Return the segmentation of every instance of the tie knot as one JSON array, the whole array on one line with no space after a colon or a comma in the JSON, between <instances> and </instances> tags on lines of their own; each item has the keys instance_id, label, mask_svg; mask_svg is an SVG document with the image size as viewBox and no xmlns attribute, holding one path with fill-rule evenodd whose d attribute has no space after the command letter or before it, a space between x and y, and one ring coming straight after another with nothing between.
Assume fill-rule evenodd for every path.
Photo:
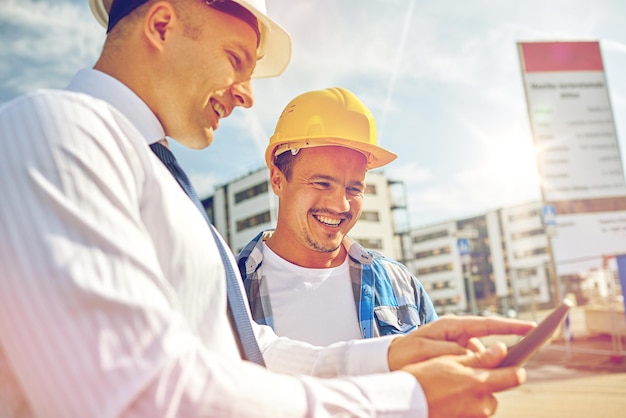
<instances>
[{"instance_id":1,"label":"tie knot","mask_svg":"<svg viewBox=\"0 0 626 418\"><path fill-rule=\"evenodd\" d=\"M155 154L157 155L160 160L167 164L176 163L176 159L172 152L168 148L161 144L162 143L157 142L157 143L150 144L150 147Z\"/></svg>"}]
</instances>

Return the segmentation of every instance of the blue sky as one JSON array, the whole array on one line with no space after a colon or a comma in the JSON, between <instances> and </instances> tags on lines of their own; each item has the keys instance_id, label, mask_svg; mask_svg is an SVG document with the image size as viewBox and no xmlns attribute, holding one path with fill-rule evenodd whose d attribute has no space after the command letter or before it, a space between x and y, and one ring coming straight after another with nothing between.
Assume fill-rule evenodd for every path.
<instances>
[{"instance_id":1,"label":"blue sky","mask_svg":"<svg viewBox=\"0 0 626 418\"><path fill-rule=\"evenodd\" d=\"M437 2L422 0L267 0L269 13L293 35L293 55L291 64L280 78L255 80L256 105L251 109L239 109L222 122L213 145L204 151L191 151L175 145L174 150L202 196L209 195L214 187L262 167L264 150L281 110L291 98L307 90L338 86L353 90L373 112L378 124L379 144L399 154L399 158L383 169L388 177L406 182L411 226L420 226L456 218L476 215L484 211L541 198L516 45L517 41L600 40L622 158L626 155L626 34L626 3L622 0L527 0L523 2L511 0L441 0ZM94 65L104 38L104 31L93 18L85 0L0 0L0 103L37 88L64 88L77 69Z\"/></svg>"}]
</instances>

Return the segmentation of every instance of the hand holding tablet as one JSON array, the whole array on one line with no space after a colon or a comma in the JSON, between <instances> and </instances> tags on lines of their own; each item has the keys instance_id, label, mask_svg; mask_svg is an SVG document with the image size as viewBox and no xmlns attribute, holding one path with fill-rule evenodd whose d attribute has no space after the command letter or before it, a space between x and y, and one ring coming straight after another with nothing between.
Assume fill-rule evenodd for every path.
<instances>
[{"instance_id":1,"label":"hand holding tablet","mask_svg":"<svg viewBox=\"0 0 626 418\"><path fill-rule=\"evenodd\" d=\"M552 336L554 332L569 311L573 304L570 300L565 299L562 303L549 314L536 328L531 331L517 343L508 349L508 354L498 367L520 366L536 353Z\"/></svg>"}]
</instances>

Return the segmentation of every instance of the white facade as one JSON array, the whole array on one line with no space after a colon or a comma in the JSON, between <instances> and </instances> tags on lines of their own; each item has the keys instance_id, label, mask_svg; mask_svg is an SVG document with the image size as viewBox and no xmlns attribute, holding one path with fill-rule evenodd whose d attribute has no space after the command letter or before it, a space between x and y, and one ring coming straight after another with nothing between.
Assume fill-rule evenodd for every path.
<instances>
[{"instance_id":1,"label":"white facade","mask_svg":"<svg viewBox=\"0 0 626 418\"><path fill-rule=\"evenodd\" d=\"M497 298L507 298L511 295L507 271L507 257L505 251L505 246L500 216L500 211L491 211L486 214L486 222L487 234L491 258L493 276Z\"/></svg>"},{"instance_id":2,"label":"white facade","mask_svg":"<svg viewBox=\"0 0 626 418\"><path fill-rule=\"evenodd\" d=\"M214 224L225 239L234 253L238 254L248 242L262 230L273 228L276 224L277 209L278 205L276 197L271 190L269 183L269 171L266 167L216 188L213 199Z\"/></svg>"},{"instance_id":3,"label":"white facade","mask_svg":"<svg viewBox=\"0 0 626 418\"><path fill-rule=\"evenodd\" d=\"M392 202L387 177L381 171L371 171L366 174L366 190L361 217L349 234L350 237L358 242L365 247L382 253L391 258L397 259L401 256L397 253L394 238L395 229L391 210L392 206Z\"/></svg>"},{"instance_id":4,"label":"white facade","mask_svg":"<svg viewBox=\"0 0 626 418\"><path fill-rule=\"evenodd\" d=\"M412 229L410 233L410 249L413 259L406 264L418 278L425 288L439 313L445 313L465 311L468 307L468 302L465 293L465 287L461 259L456 242L456 232L457 228L455 220Z\"/></svg>"},{"instance_id":5,"label":"white facade","mask_svg":"<svg viewBox=\"0 0 626 418\"><path fill-rule=\"evenodd\" d=\"M501 220L511 285L515 300L522 305L531 305L535 303L545 303L550 301L550 281L548 277L549 263L551 262L549 244L542 219L542 204L538 200L529 203L501 209Z\"/></svg>"}]
</instances>

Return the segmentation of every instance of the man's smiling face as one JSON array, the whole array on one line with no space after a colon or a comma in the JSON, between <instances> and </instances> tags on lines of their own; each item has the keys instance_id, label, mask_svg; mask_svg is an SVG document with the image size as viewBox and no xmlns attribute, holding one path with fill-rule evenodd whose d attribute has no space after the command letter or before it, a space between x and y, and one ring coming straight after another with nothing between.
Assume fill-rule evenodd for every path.
<instances>
[{"instance_id":1,"label":"man's smiling face","mask_svg":"<svg viewBox=\"0 0 626 418\"><path fill-rule=\"evenodd\" d=\"M321 253L338 253L343 239L352 228L361 214L365 184L365 177L367 161L362 153L344 147L334 146L317 147L301 149L296 157L289 181L283 176L279 179L280 184L277 188L275 175L282 175L275 167L273 171L273 187L280 200L278 229L283 229L282 237L287 236L294 240L289 245L290 255L280 254L294 263L303 254L314 252Z\"/></svg>"}]
</instances>

